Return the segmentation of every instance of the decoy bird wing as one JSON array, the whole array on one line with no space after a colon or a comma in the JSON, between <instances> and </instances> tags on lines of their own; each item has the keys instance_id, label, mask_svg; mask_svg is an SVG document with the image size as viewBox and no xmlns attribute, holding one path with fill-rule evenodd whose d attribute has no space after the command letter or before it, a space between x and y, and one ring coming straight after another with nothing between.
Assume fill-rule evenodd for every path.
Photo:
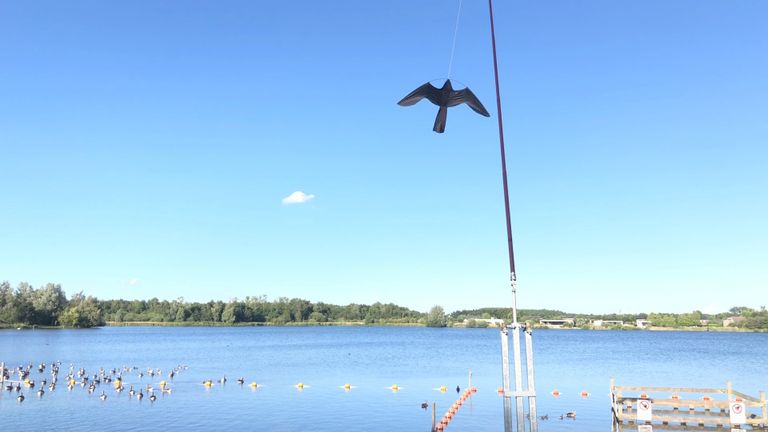
<instances>
[{"instance_id":1,"label":"decoy bird wing","mask_svg":"<svg viewBox=\"0 0 768 432\"><path fill-rule=\"evenodd\" d=\"M486 117L490 117L490 115L483 105L473 92L468 88L467 88L454 92L449 98L449 106L453 106L465 103L476 112Z\"/></svg>"},{"instance_id":2,"label":"decoy bird wing","mask_svg":"<svg viewBox=\"0 0 768 432\"><path fill-rule=\"evenodd\" d=\"M415 104L424 98L426 98L436 105L440 105L440 96L439 89L436 88L429 83L426 83L410 93L398 102L398 105L403 106L410 106Z\"/></svg>"}]
</instances>

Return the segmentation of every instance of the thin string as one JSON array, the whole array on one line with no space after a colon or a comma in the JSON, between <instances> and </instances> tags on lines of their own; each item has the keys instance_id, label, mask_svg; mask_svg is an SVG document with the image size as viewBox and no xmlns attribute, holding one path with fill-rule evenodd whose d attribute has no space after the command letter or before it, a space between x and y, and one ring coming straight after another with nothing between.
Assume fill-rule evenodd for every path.
<instances>
[{"instance_id":1,"label":"thin string","mask_svg":"<svg viewBox=\"0 0 768 432\"><path fill-rule=\"evenodd\" d=\"M459 24L463 0L459 0L459 4L455 26L452 47L451 54L448 68L448 72L447 77L449 78L451 77L452 67L455 51Z\"/></svg>"}]
</instances>

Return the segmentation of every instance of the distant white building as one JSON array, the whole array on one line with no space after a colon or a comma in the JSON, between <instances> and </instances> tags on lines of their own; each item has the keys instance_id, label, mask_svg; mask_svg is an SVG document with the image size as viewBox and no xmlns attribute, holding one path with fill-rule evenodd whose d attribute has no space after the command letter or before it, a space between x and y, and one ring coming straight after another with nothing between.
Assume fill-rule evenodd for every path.
<instances>
[{"instance_id":1,"label":"distant white building","mask_svg":"<svg viewBox=\"0 0 768 432\"><path fill-rule=\"evenodd\" d=\"M504 319L498 319L493 317L489 319L481 318L474 318L464 319L463 323L466 326L470 320L474 321L476 323L486 323L488 327L501 327L504 323Z\"/></svg>"},{"instance_id":2,"label":"distant white building","mask_svg":"<svg viewBox=\"0 0 768 432\"><path fill-rule=\"evenodd\" d=\"M741 316L733 316L727 318L723 320L723 327L728 327L733 326L746 320L746 318Z\"/></svg>"},{"instance_id":3,"label":"distant white building","mask_svg":"<svg viewBox=\"0 0 768 432\"><path fill-rule=\"evenodd\" d=\"M610 326L623 326L624 322L621 320L594 320L591 325L595 328L600 328Z\"/></svg>"},{"instance_id":4,"label":"distant white building","mask_svg":"<svg viewBox=\"0 0 768 432\"><path fill-rule=\"evenodd\" d=\"M575 318L564 318L560 319L541 319L538 324L548 328L561 328L565 326L569 326L573 327L575 324Z\"/></svg>"},{"instance_id":5,"label":"distant white building","mask_svg":"<svg viewBox=\"0 0 768 432\"><path fill-rule=\"evenodd\" d=\"M650 326L651 324L649 320L645 319L637 319L635 324L637 328L644 329Z\"/></svg>"}]
</instances>

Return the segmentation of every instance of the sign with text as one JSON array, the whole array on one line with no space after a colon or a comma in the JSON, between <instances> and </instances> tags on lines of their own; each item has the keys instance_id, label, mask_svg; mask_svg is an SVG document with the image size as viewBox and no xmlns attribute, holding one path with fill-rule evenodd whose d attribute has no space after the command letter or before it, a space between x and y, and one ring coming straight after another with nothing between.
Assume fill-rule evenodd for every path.
<instances>
[{"instance_id":1,"label":"sign with text","mask_svg":"<svg viewBox=\"0 0 768 432\"><path fill-rule=\"evenodd\" d=\"M652 425L638 425L638 427L637 431L640 432L653 432L653 428Z\"/></svg>"},{"instance_id":2,"label":"sign with text","mask_svg":"<svg viewBox=\"0 0 768 432\"><path fill-rule=\"evenodd\" d=\"M646 399L638 399L637 404L637 421L652 421L652 404L650 400Z\"/></svg>"},{"instance_id":3,"label":"sign with text","mask_svg":"<svg viewBox=\"0 0 768 432\"><path fill-rule=\"evenodd\" d=\"M739 425L746 424L746 407L744 401L730 401L729 404L730 415L730 419L731 425Z\"/></svg>"}]
</instances>

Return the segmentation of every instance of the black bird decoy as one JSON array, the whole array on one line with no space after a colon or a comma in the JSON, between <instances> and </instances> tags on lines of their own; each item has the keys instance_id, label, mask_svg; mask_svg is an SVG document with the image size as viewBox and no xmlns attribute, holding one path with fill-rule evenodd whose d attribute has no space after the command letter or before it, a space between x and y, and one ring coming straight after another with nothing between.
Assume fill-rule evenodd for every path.
<instances>
[{"instance_id":1,"label":"black bird decoy","mask_svg":"<svg viewBox=\"0 0 768 432\"><path fill-rule=\"evenodd\" d=\"M459 105L465 103L476 112L487 117L491 116L476 96L468 87L461 90L454 90L449 79L447 79L443 86L439 89L435 87L429 82L419 87L399 101L398 104L402 106L410 106L415 104L424 98L426 98L431 102L439 107L433 129L436 133L443 133L445 129L447 117L447 108Z\"/></svg>"},{"instance_id":2,"label":"black bird decoy","mask_svg":"<svg viewBox=\"0 0 768 432\"><path fill-rule=\"evenodd\" d=\"M458 384L456 387L456 390L457 394L460 393L460 388Z\"/></svg>"},{"instance_id":3,"label":"black bird decoy","mask_svg":"<svg viewBox=\"0 0 768 432\"><path fill-rule=\"evenodd\" d=\"M428 408L428 403L426 401L421 404L421 408L425 410Z\"/></svg>"}]
</instances>

